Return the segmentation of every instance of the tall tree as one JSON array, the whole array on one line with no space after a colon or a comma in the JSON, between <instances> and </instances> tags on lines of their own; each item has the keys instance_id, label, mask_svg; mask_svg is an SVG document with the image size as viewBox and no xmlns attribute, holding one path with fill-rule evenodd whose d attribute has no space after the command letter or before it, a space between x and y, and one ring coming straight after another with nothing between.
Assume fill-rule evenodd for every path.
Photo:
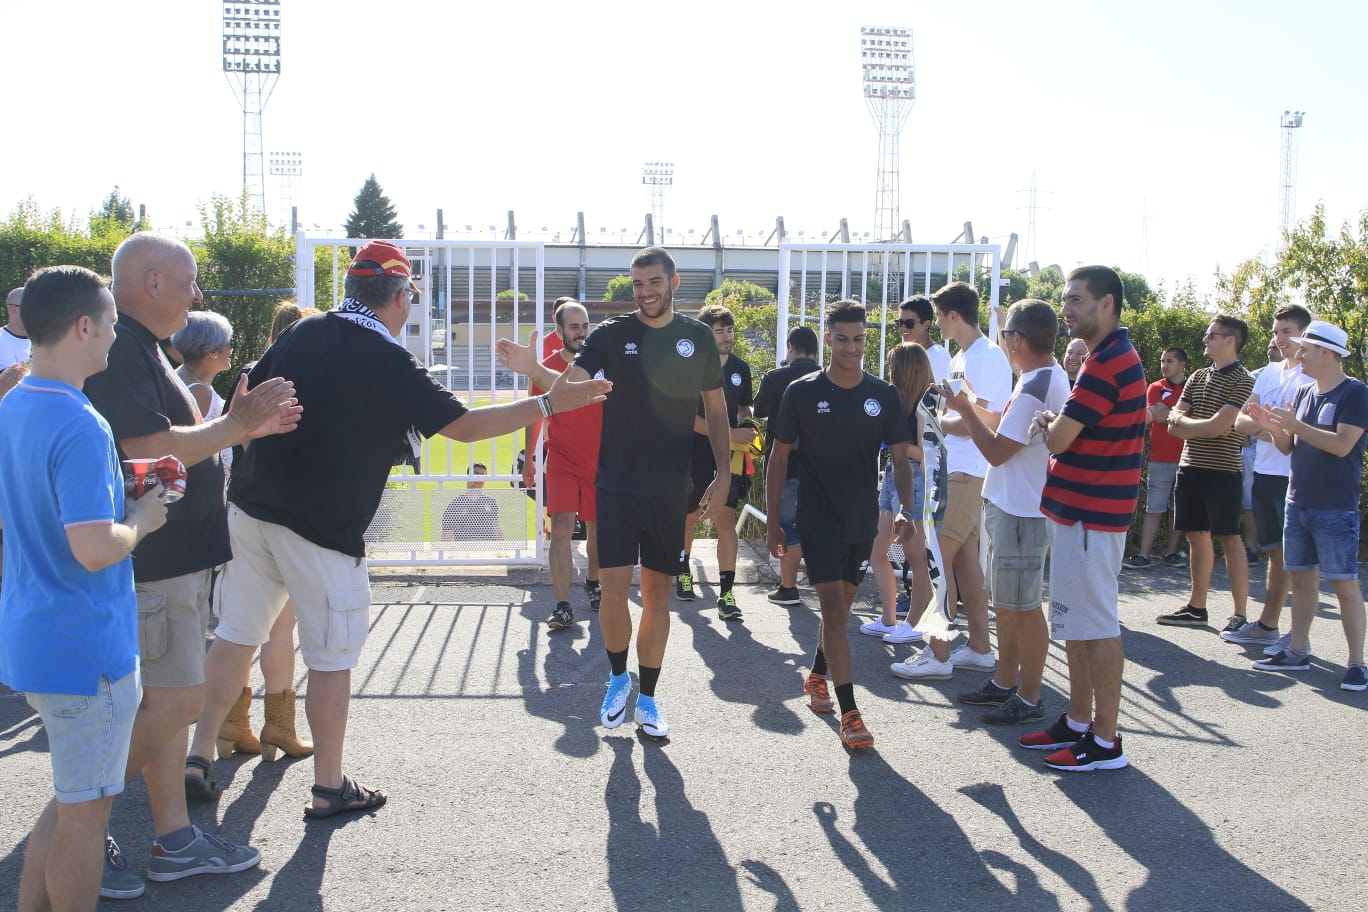
<instances>
[{"instance_id":1,"label":"tall tree","mask_svg":"<svg viewBox=\"0 0 1368 912\"><path fill-rule=\"evenodd\" d=\"M364 238L403 238L403 226L395 221L396 211L372 172L366 180L354 201L355 208L346 221L346 236Z\"/></svg>"},{"instance_id":2,"label":"tall tree","mask_svg":"<svg viewBox=\"0 0 1368 912\"><path fill-rule=\"evenodd\" d=\"M127 235L137 229L134 209L130 199L121 195L117 184L99 209L90 215L90 232L92 236L115 234Z\"/></svg>"}]
</instances>

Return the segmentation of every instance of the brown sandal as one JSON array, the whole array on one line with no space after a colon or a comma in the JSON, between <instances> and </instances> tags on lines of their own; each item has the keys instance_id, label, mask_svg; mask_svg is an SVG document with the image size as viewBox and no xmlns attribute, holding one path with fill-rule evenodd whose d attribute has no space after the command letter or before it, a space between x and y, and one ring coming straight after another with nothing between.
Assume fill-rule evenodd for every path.
<instances>
[{"instance_id":1,"label":"brown sandal","mask_svg":"<svg viewBox=\"0 0 1368 912\"><path fill-rule=\"evenodd\" d=\"M350 777L344 775L341 787L337 789L330 789L315 785L310 789L314 796L328 800L330 804L325 808L306 807L304 812L307 819L324 819L340 814L373 810L381 807L387 802L387 795L381 791L362 786Z\"/></svg>"}]
</instances>

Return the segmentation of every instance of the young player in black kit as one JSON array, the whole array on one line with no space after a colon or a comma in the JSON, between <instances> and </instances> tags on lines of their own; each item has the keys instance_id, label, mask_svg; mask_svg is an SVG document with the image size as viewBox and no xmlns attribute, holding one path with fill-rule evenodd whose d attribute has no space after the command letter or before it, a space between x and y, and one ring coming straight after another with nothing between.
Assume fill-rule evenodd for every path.
<instances>
[{"instance_id":1,"label":"young player in black kit","mask_svg":"<svg viewBox=\"0 0 1368 912\"><path fill-rule=\"evenodd\" d=\"M895 485L902 503L912 504L912 479L905 446L916 434L905 417L895 388L863 371L866 314L863 305L853 301L832 303L826 315L826 343L831 351L828 368L790 383L773 424L774 446L767 471L768 514L778 516L789 457L796 447L800 473L798 530L809 575L821 605L821 621L813 666L804 687L814 713L829 713L834 706L825 681L829 669L841 713L840 736L845 747L864 748L874 744L854 700L847 630L852 602L877 531L878 454L885 443L893 460ZM784 549L782 528L772 522L768 528L769 551L780 558ZM913 518L904 511L896 515L895 530L902 543L911 536Z\"/></svg>"},{"instance_id":2,"label":"young player in black kit","mask_svg":"<svg viewBox=\"0 0 1368 912\"><path fill-rule=\"evenodd\" d=\"M632 260L631 275L637 311L604 320L585 340L569 372L571 379L601 375L614 383L614 394L604 405L596 485L602 600L599 618L612 671L599 717L604 727L615 728L623 722L632 683L625 667L633 628L627 602L634 567L640 559L642 616L637 640L640 692L634 711L635 722L648 736L663 737L670 731L653 698L669 634L670 587L684 552L684 524L690 487L690 461L697 403L701 394L716 464L724 468L702 494L703 519L716 519L728 496L729 432L719 353L711 330L698 321L673 313L673 294L679 283L672 256L659 246L641 250ZM539 364L531 347L500 340L500 361L544 386L557 376Z\"/></svg>"}]
</instances>

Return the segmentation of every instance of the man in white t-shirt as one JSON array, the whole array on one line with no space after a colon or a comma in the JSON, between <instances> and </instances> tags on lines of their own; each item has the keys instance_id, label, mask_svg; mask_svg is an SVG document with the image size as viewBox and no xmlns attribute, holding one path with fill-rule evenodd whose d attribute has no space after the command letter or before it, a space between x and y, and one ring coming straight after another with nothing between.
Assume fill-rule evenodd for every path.
<instances>
[{"instance_id":1,"label":"man in white t-shirt","mask_svg":"<svg viewBox=\"0 0 1368 912\"><path fill-rule=\"evenodd\" d=\"M1273 361L1258 372L1250 399L1236 421L1235 430L1255 437L1252 506L1260 551L1267 555L1266 595L1259 619L1254 621L1235 615L1221 633L1222 639L1232 643L1261 645L1272 649L1279 641L1278 627L1282 608L1290 589L1290 578L1283 565L1283 532L1286 500L1291 468L1291 456L1278 451L1270 436L1248 412L1250 405L1256 404L1265 408L1289 409L1298 388L1313 381L1304 375L1300 359L1296 357L1299 346L1292 339L1302 335L1311 321L1309 310L1291 303L1276 310L1272 327L1272 344L1281 356L1281 361Z\"/></svg>"},{"instance_id":2,"label":"man in white t-shirt","mask_svg":"<svg viewBox=\"0 0 1368 912\"><path fill-rule=\"evenodd\" d=\"M910 296L901 302L898 326L903 343L916 343L925 349L931 363L934 382L938 385L946 379L950 369L951 357L944 345L933 341L930 335L930 330L935 324L935 312L930 298L919 294Z\"/></svg>"},{"instance_id":3,"label":"man in white t-shirt","mask_svg":"<svg viewBox=\"0 0 1368 912\"><path fill-rule=\"evenodd\" d=\"M987 599L978 553L983 483L989 465L969 435L969 429L961 415L947 414L941 421L947 455L948 489L944 518L935 526L944 567L949 568L949 605L956 605L956 590L965 607L969 630L968 643L951 652L948 642L933 639L930 646L936 661L952 670L956 665L991 674L997 666L989 641ZM967 387L979 420L990 431L995 431L1012 393L1012 372L1005 354L979 330L979 296L971 284L954 281L931 296L943 340L953 341L959 350L952 360L946 384L947 394Z\"/></svg>"},{"instance_id":4,"label":"man in white t-shirt","mask_svg":"<svg viewBox=\"0 0 1368 912\"><path fill-rule=\"evenodd\" d=\"M23 324L20 304L24 288L20 287L10 291L6 298L7 324L0 331L0 399L27 374L31 344Z\"/></svg>"}]
</instances>

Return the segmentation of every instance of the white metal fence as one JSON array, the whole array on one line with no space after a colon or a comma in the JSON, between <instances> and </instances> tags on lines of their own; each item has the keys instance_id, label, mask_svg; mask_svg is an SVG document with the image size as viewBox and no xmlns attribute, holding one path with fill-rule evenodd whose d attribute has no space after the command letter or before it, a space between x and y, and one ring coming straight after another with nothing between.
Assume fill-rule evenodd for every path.
<instances>
[{"instance_id":1,"label":"white metal fence","mask_svg":"<svg viewBox=\"0 0 1368 912\"><path fill-rule=\"evenodd\" d=\"M418 474L410 467L395 467L380 507L366 536L372 565L528 564L543 561L544 539L539 503L518 486L522 478L513 464L524 443L521 431L491 440L465 443L435 437L423 443ZM400 242L414 265L415 282L421 289L401 341L442 385L456 393L469 407L505 401L526 395L526 380L500 367L494 353L498 338L522 339L527 329L524 308L536 329L544 326L544 247L542 241L428 241ZM296 300L300 306L331 306L340 303L351 250L365 243L363 238L309 238L302 230L296 237ZM330 303L316 300L317 289L332 293ZM542 491L541 466L537 464L536 492ZM474 474L476 463L486 466L488 475ZM512 297L499 301L498 293L512 289Z\"/></svg>"}]
</instances>

